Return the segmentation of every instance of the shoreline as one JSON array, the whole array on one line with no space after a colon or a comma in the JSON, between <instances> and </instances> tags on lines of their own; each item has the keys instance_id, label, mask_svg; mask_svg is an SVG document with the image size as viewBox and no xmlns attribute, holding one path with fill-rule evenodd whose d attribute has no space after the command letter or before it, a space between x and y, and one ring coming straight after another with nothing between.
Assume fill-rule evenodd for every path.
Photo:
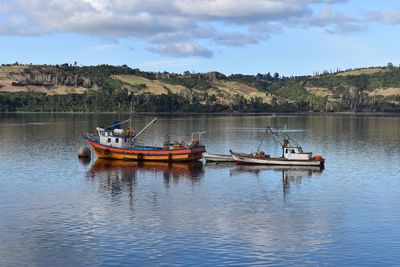
<instances>
[{"instance_id":1,"label":"shoreline","mask_svg":"<svg viewBox=\"0 0 400 267\"><path fill-rule=\"evenodd\" d=\"M196 115L233 116L241 116L245 115L262 116L268 115L273 116L289 115L306 116L316 116L339 115L344 115L367 116L373 115L380 116L400 116L400 112L230 112L232 113L224 112L219 113L211 112L135 112L135 114L140 115L163 115L161 116L170 115L179 116ZM80 114L86 114L90 115L94 114L98 115L117 114L129 115L131 112L77 112L71 111L67 112L65 111L61 112L53 111L49 112L45 111L2 111L0 114L65 114L73 114L71 115Z\"/></svg>"}]
</instances>

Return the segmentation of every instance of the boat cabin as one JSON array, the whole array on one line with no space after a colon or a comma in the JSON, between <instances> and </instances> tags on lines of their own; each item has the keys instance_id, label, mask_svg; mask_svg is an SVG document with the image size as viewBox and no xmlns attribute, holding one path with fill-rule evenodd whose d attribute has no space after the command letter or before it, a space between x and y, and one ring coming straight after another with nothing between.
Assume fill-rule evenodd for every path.
<instances>
[{"instance_id":1,"label":"boat cabin","mask_svg":"<svg viewBox=\"0 0 400 267\"><path fill-rule=\"evenodd\" d=\"M301 147L292 147L284 146L283 149L283 157L287 159L294 160L308 160L312 159L312 153L309 153L303 152Z\"/></svg>"},{"instance_id":2,"label":"boat cabin","mask_svg":"<svg viewBox=\"0 0 400 267\"><path fill-rule=\"evenodd\" d=\"M96 129L98 133L99 139L99 143L103 145L120 148L125 148L131 146L131 132L130 130L118 129L111 129L113 130L97 127Z\"/></svg>"}]
</instances>

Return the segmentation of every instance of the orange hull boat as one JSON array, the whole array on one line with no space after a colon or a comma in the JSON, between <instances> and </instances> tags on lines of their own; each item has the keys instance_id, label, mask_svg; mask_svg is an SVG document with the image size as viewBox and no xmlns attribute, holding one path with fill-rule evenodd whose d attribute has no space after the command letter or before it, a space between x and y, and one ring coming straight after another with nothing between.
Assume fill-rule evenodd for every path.
<instances>
[{"instance_id":1,"label":"orange hull boat","mask_svg":"<svg viewBox=\"0 0 400 267\"><path fill-rule=\"evenodd\" d=\"M135 146L131 148L123 148L113 147L101 144L95 140L87 138L86 142L93 150L99 158L108 159L128 160L139 161L163 161L167 162L188 161L193 161L201 159L202 155L205 151L205 146L181 147L183 148L164 149L163 147Z\"/></svg>"},{"instance_id":2,"label":"orange hull boat","mask_svg":"<svg viewBox=\"0 0 400 267\"><path fill-rule=\"evenodd\" d=\"M104 128L100 127L96 127L97 135L91 134L87 134L84 136L86 142L99 158L106 159L110 159L134 161L162 161L171 163L172 162L188 162L198 160L202 158L202 153L205 152L205 146L201 145L200 138L202 132L198 132L192 133L192 141L185 143L182 140L181 144L177 142L171 143L168 137L168 141L164 142L162 147L138 145L136 141L139 135L145 131L149 126L156 122L157 118L155 118L150 122L146 126L136 134L130 127L127 129L122 128L123 122L115 121L111 126ZM195 134L199 134L199 140L193 138ZM124 122L132 120L130 119Z\"/></svg>"}]
</instances>

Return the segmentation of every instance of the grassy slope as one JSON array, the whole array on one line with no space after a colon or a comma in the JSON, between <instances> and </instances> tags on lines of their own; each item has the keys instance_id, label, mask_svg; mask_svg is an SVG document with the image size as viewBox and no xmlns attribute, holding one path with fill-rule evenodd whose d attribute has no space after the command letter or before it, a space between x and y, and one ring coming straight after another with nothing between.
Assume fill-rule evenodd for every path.
<instances>
[{"instance_id":1,"label":"grassy slope","mask_svg":"<svg viewBox=\"0 0 400 267\"><path fill-rule=\"evenodd\" d=\"M204 91L193 89L190 90L181 85L173 85L160 80L151 80L135 75L115 75L111 77L133 87L129 90L137 93L148 93L156 95L171 93L189 96L200 95L207 93L209 96L214 95L219 103L229 104L235 101L237 95L242 96L247 99L254 97L260 97L263 102L270 103L273 96L259 91L255 88L240 82L217 80L211 83L211 88ZM27 66L0 66L0 92L41 92L50 95L77 93L85 93L88 89L82 87L76 88L69 86L56 85L51 88L46 88L42 86L12 86L13 79L11 73L22 73ZM367 68L342 72L330 75L331 78L336 77L342 79L349 77L363 75L370 75L382 73L386 73L391 70L385 68ZM332 98L335 94L332 90L325 86L305 85L304 88L310 94L315 96ZM387 88L383 88L376 86L367 94L370 96L382 96L384 97L400 95L400 88L395 87ZM143 88L139 90L134 87L142 86ZM319 79L319 77L314 77L310 79ZM45 68L52 68L51 65Z\"/></svg>"},{"instance_id":2,"label":"grassy slope","mask_svg":"<svg viewBox=\"0 0 400 267\"><path fill-rule=\"evenodd\" d=\"M240 95L247 99L254 97L261 97L264 101L269 102L269 98L266 98L266 93L260 92L255 88L249 86L239 82L231 82L218 80L212 83L212 87L206 91L209 96L215 95L219 102L225 103L232 103L236 95ZM189 95L195 93L201 94L202 92L196 89L190 90L180 85L172 85L161 80L150 80L139 76L133 75L114 75L112 77L133 86L137 86L142 84L147 86L143 92L155 94L159 94L166 93L169 91L173 93L183 94L187 94Z\"/></svg>"},{"instance_id":3,"label":"grassy slope","mask_svg":"<svg viewBox=\"0 0 400 267\"><path fill-rule=\"evenodd\" d=\"M82 94L89 89L82 87L75 87L60 85L53 86L52 88L47 88L43 86L28 85L26 86L13 86L12 83L14 80L12 77L12 73L22 73L26 68L26 66L19 65L17 66L0 66L0 92L27 92L44 93L48 95L62 95L74 93L75 94Z\"/></svg>"},{"instance_id":4,"label":"grassy slope","mask_svg":"<svg viewBox=\"0 0 400 267\"><path fill-rule=\"evenodd\" d=\"M347 71L337 73L336 76L355 76L364 74L368 75L369 74L373 74L383 72L387 72L388 70L389 69L381 68L362 68L364 69L360 69Z\"/></svg>"},{"instance_id":5,"label":"grassy slope","mask_svg":"<svg viewBox=\"0 0 400 267\"><path fill-rule=\"evenodd\" d=\"M389 96L400 95L400 88L397 88L391 87L389 88L378 88L373 91L368 93L369 96L381 96L385 97Z\"/></svg>"},{"instance_id":6,"label":"grassy slope","mask_svg":"<svg viewBox=\"0 0 400 267\"><path fill-rule=\"evenodd\" d=\"M332 91L328 88L324 87L305 87L307 91L308 92L313 95L315 96L322 97L332 97L334 95Z\"/></svg>"},{"instance_id":7,"label":"grassy slope","mask_svg":"<svg viewBox=\"0 0 400 267\"><path fill-rule=\"evenodd\" d=\"M169 92L174 93L184 93L188 90L184 87L179 85L172 85L156 80L150 80L139 76L133 75L115 75L111 77L133 86L141 85L145 85L146 87L147 88L142 91L144 92L151 93L156 95L165 94Z\"/></svg>"}]
</instances>

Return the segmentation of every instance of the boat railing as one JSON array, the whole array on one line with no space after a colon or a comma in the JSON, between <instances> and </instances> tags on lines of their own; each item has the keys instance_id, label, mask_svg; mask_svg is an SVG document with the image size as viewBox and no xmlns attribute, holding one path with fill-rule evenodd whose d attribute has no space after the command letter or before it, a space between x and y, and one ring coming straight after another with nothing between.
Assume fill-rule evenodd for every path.
<instances>
[{"instance_id":1,"label":"boat railing","mask_svg":"<svg viewBox=\"0 0 400 267\"><path fill-rule=\"evenodd\" d=\"M128 149L140 146L144 147L146 145L142 142L134 141L136 142L127 142L122 145L122 148L124 148Z\"/></svg>"},{"instance_id":2,"label":"boat railing","mask_svg":"<svg viewBox=\"0 0 400 267\"><path fill-rule=\"evenodd\" d=\"M99 136L94 134L86 133L84 136L85 139L90 139L96 142L99 142L100 141Z\"/></svg>"},{"instance_id":3,"label":"boat railing","mask_svg":"<svg viewBox=\"0 0 400 267\"><path fill-rule=\"evenodd\" d=\"M196 131L198 132L193 132L191 135L191 145L196 146L198 146L202 144L202 135L203 135L208 132L206 131ZM196 137L197 135L197 139Z\"/></svg>"}]
</instances>

